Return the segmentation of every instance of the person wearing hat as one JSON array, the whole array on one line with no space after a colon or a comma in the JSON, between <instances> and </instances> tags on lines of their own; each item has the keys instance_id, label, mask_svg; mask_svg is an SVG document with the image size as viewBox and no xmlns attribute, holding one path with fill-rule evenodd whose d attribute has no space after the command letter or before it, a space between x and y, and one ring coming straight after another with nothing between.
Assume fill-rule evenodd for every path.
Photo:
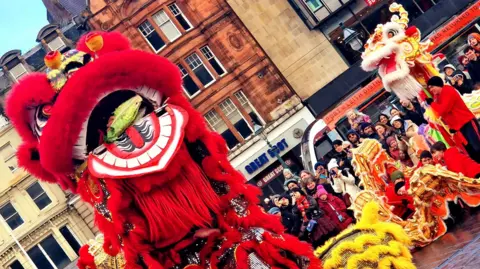
<instances>
[{"instance_id":1,"label":"person wearing hat","mask_svg":"<svg viewBox=\"0 0 480 269\"><path fill-rule=\"evenodd\" d=\"M391 206L392 212L393 213L398 216L405 220L416 210L413 204L413 198L407 194L409 186L409 180L405 178L404 174L400 171L396 170L397 171L392 172L390 176L391 181L387 185L385 194L386 196L386 203Z\"/></svg>"},{"instance_id":2,"label":"person wearing hat","mask_svg":"<svg viewBox=\"0 0 480 269\"><path fill-rule=\"evenodd\" d=\"M452 77L453 87L458 90L461 95L468 94L472 93L473 89L473 84L471 80L467 79L465 74L461 71L457 70L453 73Z\"/></svg>"},{"instance_id":3,"label":"person wearing hat","mask_svg":"<svg viewBox=\"0 0 480 269\"><path fill-rule=\"evenodd\" d=\"M457 144L463 145L470 156L473 159L477 162L480 162L480 126L473 113L469 109L457 91L451 86L445 85L440 77L432 77L428 82L428 89L432 94L434 98L427 98L426 102L430 105L432 109L443 121L450 128L450 132L454 134L454 139Z\"/></svg>"},{"instance_id":4,"label":"person wearing hat","mask_svg":"<svg viewBox=\"0 0 480 269\"><path fill-rule=\"evenodd\" d=\"M448 64L444 66L443 69L445 77L445 81L449 84L452 85L453 83L453 74L456 70L456 69L452 64Z\"/></svg>"},{"instance_id":5,"label":"person wearing hat","mask_svg":"<svg viewBox=\"0 0 480 269\"><path fill-rule=\"evenodd\" d=\"M318 161L314 166L315 172L315 176L319 181L323 180L328 179L329 175L328 173L327 166L323 161Z\"/></svg>"},{"instance_id":6,"label":"person wearing hat","mask_svg":"<svg viewBox=\"0 0 480 269\"><path fill-rule=\"evenodd\" d=\"M371 123L370 123L365 122L360 124L360 127L362 131L362 136L363 138L374 139L379 140L379 137Z\"/></svg>"},{"instance_id":7,"label":"person wearing hat","mask_svg":"<svg viewBox=\"0 0 480 269\"><path fill-rule=\"evenodd\" d=\"M356 130L352 129L347 132L347 140L351 143L353 148L357 148L360 144L362 141L362 140Z\"/></svg>"},{"instance_id":8,"label":"person wearing hat","mask_svg":"<svg viewBox=\"0 0 480 269\"><path fill-rule=\"evenodd\" d=\"M359 187L355 183L355 179L353 175L346 171L342 171L339 166L336 160L331 160L328 165L328 169L331 176L331 184L335 192L338 193L347 205L350 206L353 202L356 197L358 192L360 191Z\"/></svg>"},{"instance_id":9,"label":"person wearing hat","mask_svg":"<svg viewBox=\"0 0 480 269\"><path fill-rule=\"evenodd\" d=\"M339 198L335 196L328 193L322 186L318 186L316 196L319 208L334 222L336 226L338 231L342 231L348 227L354 220L347 214L347 207L343 201Z\"/></svg>"}]
</instances>

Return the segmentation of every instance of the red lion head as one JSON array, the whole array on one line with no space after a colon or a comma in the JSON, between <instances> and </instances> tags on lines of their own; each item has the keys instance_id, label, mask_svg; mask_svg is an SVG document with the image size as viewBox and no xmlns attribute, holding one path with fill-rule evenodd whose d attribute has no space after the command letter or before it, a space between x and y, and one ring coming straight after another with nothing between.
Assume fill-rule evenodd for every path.
<instances>
[{"instance_id":1,"label":"red lion head","mask_svg":"<svg viewBox=\"0 0 480 269\"><path fill-rule=\"evenodd\" d=\"M276 217L265 215L257 205L257 188L245 184L245 178L229 164L227 157L227 146L219 135L208 130L201 114L195 111L182 93L182 82L178 67L165 59L149 53L130 49L128 41L118 33L93 33L81 38L76 49L61 55L57 52L50 52L44 61L49 68L47 74L32 74L20 80L10 94L7 103L7 114L24 141L17 152L20 165L42 180L59 184L64 188L80 193L82 198L93 205L97 224L105 236L104 250L114 257L122 248L129 268L168 268L185 264L186 253L198 251L203 263L219 262L222 252L235 249L232 258L241 269L245 267L252 252L268 263L292 265L292 261L277 253L276 248L306 258L313 267L319 265L310 248L283 234L283 228ZM118 119L117 109L132 99L136 100L138 114L133 122L111 142L103 140L113 121ZM255 232L257 240L245 240L246 236Z\"/></svg>"}]
</instances>

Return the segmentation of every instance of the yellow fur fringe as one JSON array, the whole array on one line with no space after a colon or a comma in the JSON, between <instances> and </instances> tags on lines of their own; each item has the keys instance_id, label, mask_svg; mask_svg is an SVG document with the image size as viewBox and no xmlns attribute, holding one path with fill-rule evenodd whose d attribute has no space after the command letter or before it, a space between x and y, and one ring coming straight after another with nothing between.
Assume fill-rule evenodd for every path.
<instances>
[{"instance_id":1,"label":"yellow fur fringe","mask_svg":"<svg viewBox=\"0 0 480 269\"><path fill-rule=\"evenodd\" d=\"M361 220L354 226L344 231L336 237L330 240L323 246L319 248L315 251L315 255L321 258L324 269L364 269L368 268L377 269L415 269L416 267L412 261L412 256L408 248L411 242L404 230L398 224L379 222L379 206L374 202L370 202L364 206ZM328 249L329 255L325 255ZM352 235L352 239L348 237ZM353 236L356 233L360 233Z\"/></svg>"}]
</instances>

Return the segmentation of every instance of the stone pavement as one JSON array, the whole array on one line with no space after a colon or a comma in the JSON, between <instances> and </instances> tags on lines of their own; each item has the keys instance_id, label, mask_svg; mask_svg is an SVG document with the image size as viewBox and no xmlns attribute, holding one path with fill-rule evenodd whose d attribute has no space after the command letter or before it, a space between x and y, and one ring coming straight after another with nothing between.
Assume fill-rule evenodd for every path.
<instances>
[{"instance_id":1,"label":"stone pavement","mask_svg":"<svg viewBox=\"0 0 480 269\"><path fill-rule=\"evenodd\" d=\"M416 264L418 269L480 269L480 211L476 210L465 216L463 220L458 223L445 235L427 247L417 250L413 255Z\"/></svg>"}]
</instances>

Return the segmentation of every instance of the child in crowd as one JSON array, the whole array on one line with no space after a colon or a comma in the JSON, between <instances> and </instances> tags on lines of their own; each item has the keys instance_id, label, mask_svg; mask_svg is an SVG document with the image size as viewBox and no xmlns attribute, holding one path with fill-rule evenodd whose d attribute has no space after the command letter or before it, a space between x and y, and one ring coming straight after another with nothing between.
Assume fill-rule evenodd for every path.
<instances>
[{"instance_id":1,"label":"child in crowd","mask_svg":"<svg viewBox=\"0 0 480 269\"><path fill-rule=\"evenodd\" d=\"M387 186L386 189L387 204L392 207L392 212L403 219L407 219L415 210L413 203L413 198L407 194L409 186L409 180L405 178L404 174L400 171L396 170L390 175L391 181Z\"/></svg>"},{"instance_id":2,"label":"child in crowd","mask_svg":"<svg viewBox=\"0 0 480 269\"><path fill-rule=\"evenodd\" d=\"M430 151L425 150L420 153L420 163L419 161L418 167L422 167L428 165L435 165L432 154L431 155Z\"/></svg>"},{"instance_id":3,"label":"child in crowd","mask_svg":"<svg viewBox=\"0 0 480 269\"><path fill-rule=\"evenodd\" d=\"M339 198L327 193L327 192L322 186L318 186L316 195L318 204L320 209L325 212L326 216L327 216L334 222L336 226L338 231L341 231L347 228L354 220L347 214L347 208L344 202Z\"/></svg>"},{"instance_id":4,"label":"child in crowd","mask_svg":"<svg viewBox=\"0 0 480 269\"><path fill-rule=\"evenodd\" d=\"M359 128L360 128L360 124L366 122L371 123L371 121L370 117L365 114L359 112L355 110L351 110L346 113L346 114L348 121L352 129L357 130L355 131L360 131Z\"/></svg>"},{"instance_id":5,"label":"child in crowd","mask_svg":"<svg viewBox=\"0 0 480 269\"><path fill-rule=\"evenodd\" d=\"M467 177L476 178L480 178L480 164L476 162L472 159L467 154L456 147L452 147L447 149L445 144L442 142L436 142L431 149L432 154L436 161L441 164L446 166L447 169L453 172L460 173Z\"/></svg>"}]
</instances>

